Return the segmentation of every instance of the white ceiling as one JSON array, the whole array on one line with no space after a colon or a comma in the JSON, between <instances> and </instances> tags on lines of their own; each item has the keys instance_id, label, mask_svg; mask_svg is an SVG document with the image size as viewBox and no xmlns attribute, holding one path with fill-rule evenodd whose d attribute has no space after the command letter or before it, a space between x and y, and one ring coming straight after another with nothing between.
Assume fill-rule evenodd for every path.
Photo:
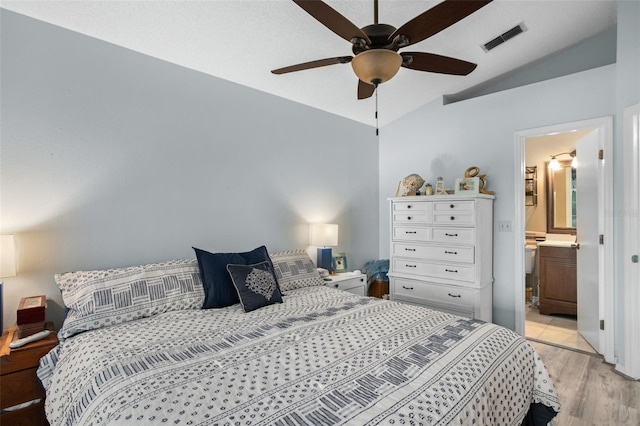
<instances>
[{"instance_id":1,"label":"white ceiling","mask_svg":"<svg viewBox=\"0 0 640 426\"><path fill-rule=\"evenodd\" d=\"M2 1L1 7L158 58L374 126L375 97L359 101L356 97L357 79L348 63L282 75L273 75L269 70L308 61L351 54L351 45L318 22L290 0L128 1ZM579 42L616 25L615 0L550 1L522 0L496 0L475 13L432 37L406 49L431 52L463 59L479 65L469 76L452 76L421 72L402 68L392 80L380 86L378 96L380 126L385 124L443 95L461 92ZM441 1L431 0L380 0L378 21L398 27ZM360 27L373 23L373 0L326 0L328 4ZM488 53L484 52L480 46L521 22L529 30Z\"/></svg>"}]
</instances>

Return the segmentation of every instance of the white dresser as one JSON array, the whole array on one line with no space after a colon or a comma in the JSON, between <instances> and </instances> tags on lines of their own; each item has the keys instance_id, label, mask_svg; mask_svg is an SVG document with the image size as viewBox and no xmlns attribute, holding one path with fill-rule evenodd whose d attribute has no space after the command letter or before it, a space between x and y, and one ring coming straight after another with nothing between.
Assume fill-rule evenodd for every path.
<instances>
[{"instance_id":1,"label":"white dresser","mask_svg":"<svg viewBox=\"0 0 640 426\"><path fill-rule=\"evenodd\" d=\"M390 198L391 235L389 279L390 283L390 295L393 300L425 306L447 312L490 322L492 318L492 304L493 204L494 196L481 194L471 195L442 195Z\"/></svg>"}]
</instances>

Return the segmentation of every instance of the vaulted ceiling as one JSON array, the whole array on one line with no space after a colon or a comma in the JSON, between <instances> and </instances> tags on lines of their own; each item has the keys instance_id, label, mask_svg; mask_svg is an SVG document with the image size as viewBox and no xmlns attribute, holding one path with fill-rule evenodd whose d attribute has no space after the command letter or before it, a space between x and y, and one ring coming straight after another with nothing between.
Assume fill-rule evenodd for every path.
<instances>
[{"instance_id":1,"label":"vaulted ceiling","mask_svg":"<svg viewBox=\"0 0 640 426\"><path fill-rule=\"evenodd\" d=\"M357 79L348 63L275 76L270 70L311 60L351 55L351 44L330 31L290 0L230 1L53 1L2 1L3 8L192 69L368 124L373 126L376 96L363 100L356 99ZM422 72L402 68L394 78L378 87L378 102L380 126L442 96L455 94L483 84L597 34L616 25L616 6L613 0L570 1L496 0L466 18L435 35L412 46L410 50L436 53L477 63L478 67L468 76L455 76ZM379 21L397 27L441 2L428 0L379 0ZM328 4L360 28L373 23L373 0L326 0ZM487 53L480 46L520 23L524 23L526 31Z\"/></svg>"}]
</instances>

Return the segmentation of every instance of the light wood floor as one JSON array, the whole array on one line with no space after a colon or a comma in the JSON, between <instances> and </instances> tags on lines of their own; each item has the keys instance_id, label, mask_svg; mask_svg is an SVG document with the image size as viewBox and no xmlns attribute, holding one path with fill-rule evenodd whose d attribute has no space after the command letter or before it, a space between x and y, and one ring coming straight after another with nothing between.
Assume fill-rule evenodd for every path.
<instances>
[{"instance_id":1,"label":"light wood floor","mask_svg":"<svg viewBox=\"0 0 640 426\"><path fill-rule=\"evenodd\" d=\"M553 426L573 426L604 425L619 426L625 425L636 426L640 425L640 382L630 380L616 373L611 365L604 363L600 356L582 353L532 341L531 343L539 354L550 374L553 380L562 405L561 413L553 420Z\"/></svg>"},{"instance_id":2,"label":"light wood floor","mask_svg":"<svg viewBox=\"0 0 640 426\"><path fill-rule=\"evenodd\" d=\"M525 337L537 341L548 342L553 344L576 349L595 354L596 352L582 336L577 331L577 321L575 317L564 315L543 315L539 313L539 309L531 305L526 305Z\"/></svg>"}]
</instances>

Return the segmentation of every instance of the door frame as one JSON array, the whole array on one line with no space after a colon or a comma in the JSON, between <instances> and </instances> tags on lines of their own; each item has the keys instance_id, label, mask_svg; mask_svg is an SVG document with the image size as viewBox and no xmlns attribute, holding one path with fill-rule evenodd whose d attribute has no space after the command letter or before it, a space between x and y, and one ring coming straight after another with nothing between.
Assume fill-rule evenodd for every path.
<instances>
[{"instance_id":1,"label":"door frame","mask_svg":"<svg viewBox=\"0 0 640 426\"><path fill-rule=\"evenodd\" d=\"M623 131L624 173L624 184L623 223L624 235L623 254L624 280L622 292L623 296L624 328L623 332L624 346L624 363L616 365L616 370L636 380L640 379L640 331L635 325L640 322L640 313L637 308L640 300L640 289L637 285L640 281L640 268L637 263L632 263L631 256L640 254L640 220L638 216L640 208L640 104L635 104L624 109Z\"/></svg>"},{"instance_id":2,"label":"door frame","mask_svg":"<svg viewBox=\"0 0 640 426\"><path fill-rule=\"evenodd\" d=\"M604 235L603 249L599 267L599 316L606 326L600 336L600 351L606 362L615 363L614 349L613 266L613 215L606 213L613 211L613 116L592 119L572 122L524 130L515 132L514 137L515 146L514 153L515 157L514 182L524 182L525 176L525 142L527 138L557 133L562 133L593 128L598 129L598 137L604 149L604 156L602 173L599 177L603 194L599 194L599 203L598 210L599 222L602 229L598 232ZM514 189L515 193L514 248L516 254L514 267L515 297L515 320L516 332L524 336L525 320L525 284L524 261L525 233L525 204L524 185L516 184Z\"/></svg>"}]
</instances>

